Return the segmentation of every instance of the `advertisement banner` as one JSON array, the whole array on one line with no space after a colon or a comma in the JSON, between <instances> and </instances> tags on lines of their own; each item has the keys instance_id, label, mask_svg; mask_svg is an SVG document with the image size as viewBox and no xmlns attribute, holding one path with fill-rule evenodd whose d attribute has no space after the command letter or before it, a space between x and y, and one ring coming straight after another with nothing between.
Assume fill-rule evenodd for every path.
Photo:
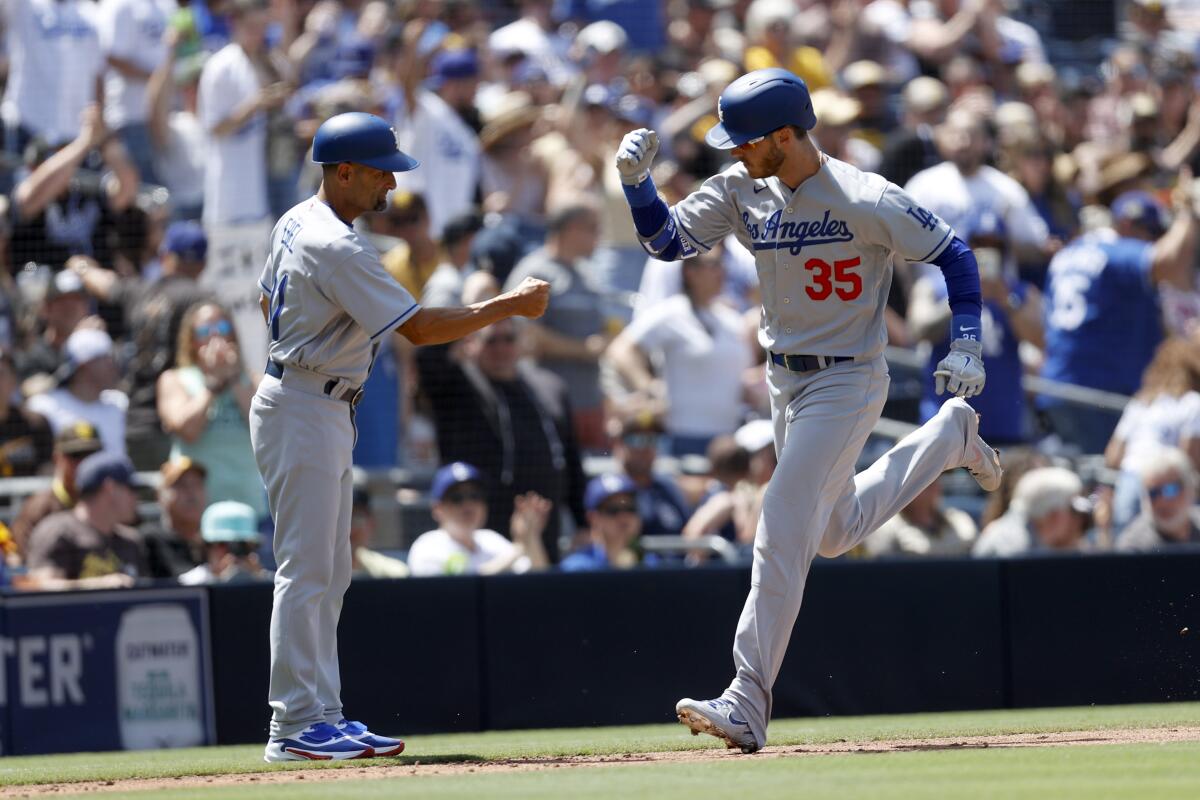
<instances>
[{"instance_id":1,"label":"advertisement banner","mask_svg":"<svg viewBox=\"0 0 1200 800\"><path fill-rule=\"evenodd\" d=\"M5 754L23 754L194 746L214 742L207 591L198 588L43 595L9 596L0 602L0 720L8 721L0 741Z\"/></svg>"}]
</instances>

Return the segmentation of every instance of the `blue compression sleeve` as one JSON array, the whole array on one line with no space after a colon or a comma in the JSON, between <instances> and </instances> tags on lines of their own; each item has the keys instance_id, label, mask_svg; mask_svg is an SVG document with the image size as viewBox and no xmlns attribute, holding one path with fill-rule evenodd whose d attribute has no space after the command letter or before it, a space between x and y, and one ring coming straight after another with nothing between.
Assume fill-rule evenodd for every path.
<instances>
[{"instance_id":1,"label":"blue compression sleeve","mask_svg":"<svg viewBox=\"0 0 1200 800\"><path fill-rule=\"evenodd\" d=\"M933 262L942 270L947 287L949 304L952 312L951 339L980 339L980 322L982 306L981 289L977 263L971 249L956 235Z\"/></svg>"},{"instance_id":2,"label":"blue compression sleeve","mask_svg":"<svg viewBox=\"0 0 1200 800\"><path fill-rule=\"evenodd\" d=\"M656 258L667 261L675 260L682 249L666 203L660 198L652 179L648 177L635 187L624 183L623 188L630 207L636 230L642 239L647 250Z\"/></svg>"}]
</instances>

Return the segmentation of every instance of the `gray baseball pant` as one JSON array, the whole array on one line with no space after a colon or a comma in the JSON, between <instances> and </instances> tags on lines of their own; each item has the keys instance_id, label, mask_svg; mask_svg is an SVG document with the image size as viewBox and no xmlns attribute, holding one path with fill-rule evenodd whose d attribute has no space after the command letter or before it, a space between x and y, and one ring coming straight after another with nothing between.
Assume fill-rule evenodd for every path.
<instances>
[{"instance_id":1,"label":"gray baseball pant","mask_svg":"<svg viewBox=\"0 0 1200 800\"><path fill-rule=\"evenodd\" d=\"M275 524L274 551L277 562L270 630L271 663L269 701L272 711L270 737L293 736L312 724L324 721L336 723L342 718L337 632L344 594L351 581L352 562L349 535L352 504L352 451L355 433L349 405L292 380L286 371L283 382L265 375L251 404L250 427L255 456L266 487Z\"/></svg>"},{"instance_id":2,"label":"gray baseball pant","mask_svg":"<svg viewBox=\"0 0 1200 800\"><path fill-rule=\"evenodd\" d=\"M965 463L968 412L957 405L946 406L928 422L904 438L864 472L854 475L855 463L884 406L889 379L885 359L843 363L810 373L794 373L769 363L769 373L778 464L765 493L755 540L750 591L737 627L734 644L736 677L722 696L736 704L761 746L766 744L772 701L772 691L800 608L808 570L816 555L833 557L849 551L885 521L895 515L946 470Z\"/></svg>"}]
</instances>

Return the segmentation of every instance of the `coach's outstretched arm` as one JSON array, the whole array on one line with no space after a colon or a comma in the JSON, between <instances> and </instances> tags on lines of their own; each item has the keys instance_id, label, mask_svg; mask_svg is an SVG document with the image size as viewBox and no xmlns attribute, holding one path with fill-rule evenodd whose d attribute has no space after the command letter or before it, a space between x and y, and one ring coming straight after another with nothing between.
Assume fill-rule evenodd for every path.
<instances>
[{"instance_id":1,"label":"coach's outstretched arm","mask_svg":"<svg viewBox=\"0 0 1200 800\"><path fill-rule=\"evenodd\" d=\"M456 340L505 318L516 316L535 318L542 316L548 304L550 287L547 282L531 277L526 279L514 289L490 299L463 307L439 308L422 308L395 330L416 345L441 344Z\"/></svg>"}]
</instances>

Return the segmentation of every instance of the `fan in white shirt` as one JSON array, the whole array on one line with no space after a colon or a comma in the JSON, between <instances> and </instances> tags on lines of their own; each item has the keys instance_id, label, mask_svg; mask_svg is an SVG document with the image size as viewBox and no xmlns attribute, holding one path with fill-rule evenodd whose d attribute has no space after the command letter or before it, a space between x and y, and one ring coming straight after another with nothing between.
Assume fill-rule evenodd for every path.
<instances>
[{"instance_id":1,"label":"fan in white shirt","mask_svg":"<svg viewBox=\"0 0 1200 800\"><path fill-rule=\"evenodd\" d=\"M904 188L918 203L944 220L955 230L969 230L975 216L989 210L1002 218L1009 237L1010 251L1017 259L1034 261L1041 257L1048 259L1049 233L1046 223L1038 214L1025 189L1009 176L983 162L993 146L980 115L967 109L956 109L948 115L945 122L936 129L935 139L939 150L947 161L915 174ZM1005 267L1009 274L1015 274L1016 264L1011 254Z\"/></svg>"},{"instance_id":2,"label":"fan in white shirt","mask_svg":"<svg viewBox=\"0 0 1200 800\"><path fill-rule=\"evenodd\" d=\"M256 221L267 218L266 110L282 106L288 95L287 88L277 84L263 86L253 61L263 53L268 17L266 0L234 0L232 11L232 41L207 61L200 78L197 114L211 140L205 175L204 220L206 227Z\"/></svg>"},{"instance_id":3,"label":"fan in white shirt","mask_svg":"<svg viewBox=\"0 0 1200 800\"><path fill-rule=\"evenodd\" d=\"M82 420L91 424L98 433L105 451L124 457L126 451L125 434L125 416L129 401L125 394L112 388L116 383L118 372L112 355L113 342L106 332L92 328L81 328L71 334L63 347L67 360L60 378L60 387L48 393L35 395L28 400L28 408L47 419L55 435Z\"/></svg>"},{"instance_id":4,"label":"fan in white shirt","mask_svg":"<svg viewBox=\"0 0 1200 800\"><path fill-rule=\"evenodd\" d=\"M147 84L153 72L168 56L163 40L168 18L176 9L175 0L101 0L98 9L100 38L108 66L104 79L105 121L122 139L145 181L158 183L153 166L153 153L146 125L149 109L147 99Z\"/></svg>"},{"instance_id":5,"label":"fan in white shirt","mask_svg":"<svg viewBox=\"0 0 1200 800\"><path fill-rule=\"evenodd\" d=\"M754 362L742 315L718 301L724 278L721 247L682 263L683 294L673 295L638 314L611 344L606 355L627 383L636 391L660 401L666 401L664 426L670 438L671 455L704 454L710 440L717 435L732 433L742 421L744 409L742 376Z\"/></svg>"},{"instance_id":6,"label":"fan in white shirt","mask_svg":"<svg viewBox=\"0 0 1200 800\"><path fill-rule=\"evenodd\" d=\"M398 146L424 164L424 169L396 174L397 188L422 195L428 206L431 235L438 239L447 221L473 209L481 175L481 146L476 132L463 120L463 113L473 113L475 92L478 86L479 64L472 50L444 51L433 58L431 90L419 87L420 78L426 73L426 66L415 45L423 28L418 24L405 29L405 54L396 70L402 81L402 107L397 110L395 126Z\"/></svg>"},{"instance_id":7,"label":"fan in white shirt","mask_svg":"<svg viewBox=\"0 0 1200 800\"><path fill-rule=\"evenodd\" d=\"M22 127L26 136L38 136L54 147L70 141L80 132L80 119L85 107L99 99L99 82L104 65L94 3L83 0L11 0L3 5L9 68L7 84L0 112L7 127Z\"/></svg>"},{"instance_id":8,"label":"fan in white shirt","mask_svg":"<svg viewBox=\"0 0 1200 800\"><path fill-rule=\"evenodd\" d=\"M408 564L413 576L513 573L545 568L549 562L540 539L552 506L549 501L531 492L515 498L511 527L512 542L493 530L480 528L487 515L482 473L474 467L463 462L455 462L438 469L431 487L432 515L440 527L419 536L409 549Z\"/></svg>"}]
</instances>

